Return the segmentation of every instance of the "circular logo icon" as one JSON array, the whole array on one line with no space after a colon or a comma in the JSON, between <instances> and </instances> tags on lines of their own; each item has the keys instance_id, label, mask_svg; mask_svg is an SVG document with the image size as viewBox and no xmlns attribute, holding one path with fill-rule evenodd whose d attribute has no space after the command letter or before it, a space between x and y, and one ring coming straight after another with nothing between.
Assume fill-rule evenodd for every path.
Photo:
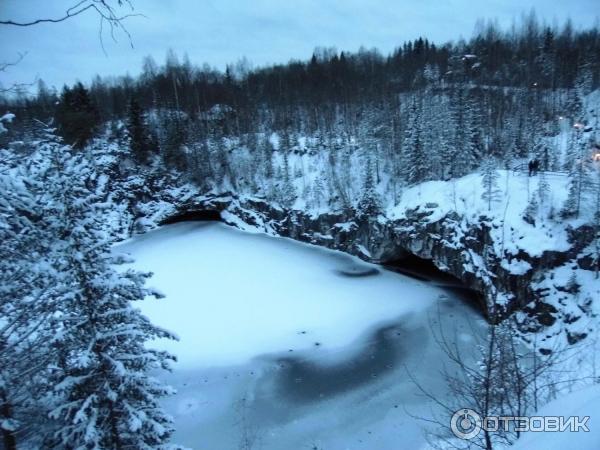
<instances>
[{"instance_id":1,"label":"circular logo icon","mask_svg":"<svg viewBox=\"0 0 600 450\"><path fill-rule=\"evenodd\" d=\"M454 413L451 419L451 430L455 436L461 439L470 440L477 436L481 430L482 426L482 418L477 412L471 409L460 409Z\"/></svg>"}]
</instances>

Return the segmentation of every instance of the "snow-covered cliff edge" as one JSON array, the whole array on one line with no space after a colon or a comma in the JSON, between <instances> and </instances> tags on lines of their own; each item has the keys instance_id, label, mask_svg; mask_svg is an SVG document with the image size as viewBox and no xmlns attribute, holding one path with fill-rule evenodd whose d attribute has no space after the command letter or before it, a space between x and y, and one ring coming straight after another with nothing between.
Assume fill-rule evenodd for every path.
<instances>
[{"instance_id":1,"label":"snow-covered cliff edge","mask_svg":"<svg viewBox=\"0 0 600 450\"><path fill-rule=\"evenodd\" d=\"M598 251L591 209L582 212L579 218L558 219L559 209L565 198L557 195L533 212L523 191L539 189L539 176L530 178L521 173L502 172L503 186L497 205L488 212L486 202L481 201L481 175L473 174L452 182L428 182L406 190L400 203L377 217L361 217L353 210L319 214L293 209L284 209L257 198L229 194L201 196L182 188L160 200L153 201L137 208L147 213L137 220L136 229L150 227L183 213L191 217L198 211L218 211L226 223L248 231L288 237L321 246L341 250L372 262L383 263L401 258L408 253L430 260L440 269L461 280L463 284L483 294L481 308L488 318L496 320L514 311L518 311L533 330L546 329L549 349L556 336L574 343L588 334L586 317L595 314L594 299L600 298L600 281L597 277L598 265ZM567 177L556 175L551 180L553 192L566 194Z\"/></svg>"}]
</instances>

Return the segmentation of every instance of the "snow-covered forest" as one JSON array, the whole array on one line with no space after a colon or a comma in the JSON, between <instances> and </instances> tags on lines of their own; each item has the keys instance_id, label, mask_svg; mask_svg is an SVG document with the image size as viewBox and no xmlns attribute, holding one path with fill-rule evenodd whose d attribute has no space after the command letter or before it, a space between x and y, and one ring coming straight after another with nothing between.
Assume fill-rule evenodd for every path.
<instances>
[{"instance_id":1,"label":"snow-covered forest","mask_svg":"<svg viewBox=\"0 0 600 450\"><path fill-rule=\"evenodd\" d=\"M600 300L600 29L575 27L571 21L550 25L531 12L510 29L482 20L471 38L439 43L422 37L404 43L388 54L363 48L356 52L318 47L308 59L254 68L246 58L219 71L173 45L162 64L146 56L139 76L120 76L109 69L92 80L57 88L44 82L7 86L0 92L0 345L0 440L4 449L258 449L559 448L566 437L509 430L483 431L472 440L459 439L449 428L454 411L469 407L485 417L561 414L561 408L591 417L590 432L567 437L587 450L600 447L599 408L583 402L599 398L597 364ZM113 29L121 27L123 2L88 1L77 4L62 20L75 20L88 4ZM0 27L37 25L0 21ZM0 64L0 75L14 63ZM197 224L209 218L223 223Z\"/></svg>"}]
</instances>

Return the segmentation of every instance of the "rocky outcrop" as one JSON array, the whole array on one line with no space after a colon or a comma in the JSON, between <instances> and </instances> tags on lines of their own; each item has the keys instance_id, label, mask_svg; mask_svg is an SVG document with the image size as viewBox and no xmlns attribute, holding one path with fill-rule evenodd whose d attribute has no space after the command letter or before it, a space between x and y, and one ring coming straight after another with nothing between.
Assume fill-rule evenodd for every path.
<instances>
[{"instance_id":1,"label":"rocky outcrop","mask_svg":"<svg viewBox=\"0 0 600 450\"><path fill-rule=\"evenodd\" d=\"M587 228L570 231L571 247L567 252L547 251L536 257L521 251L518 255L503 253L493 242L492 228L499 225L483 216L470 224L453 211L431 221L436 204L427 204L405 212L403 218L394 220L357 217L354 211L343 211L312 216L297 210L285 210L271 205L260 199L240 199L231 194L204 198L180 206L175 214L183 214L190 211L220 211L223 221L241 228L250 227L264 232L350 253L370 262L383 263L401 258L408 253L432 261L437 268L452 275L468 287L481 293L481 311L491 320L499 320L516 309L523 310L536 317L541 325L548 326L554 323L556 308L544 303L546 289L536 288L537 283L545 277L548 271L578 257L582 249L592 241L594 236ZM512 261L516 261L525 269L515 273L510 269ZM589 258L582 258L581 264L590 265Z\"/></svg>"}]
</instances>

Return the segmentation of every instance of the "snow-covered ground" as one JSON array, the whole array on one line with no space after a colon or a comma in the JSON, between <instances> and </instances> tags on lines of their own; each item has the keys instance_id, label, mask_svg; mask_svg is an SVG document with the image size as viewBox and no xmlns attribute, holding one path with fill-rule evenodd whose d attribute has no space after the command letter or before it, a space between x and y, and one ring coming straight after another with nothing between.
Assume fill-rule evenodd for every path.
<instances>
[{"instance_id":1,"label":"snow-covered ground","mask_svg":"<svg viewBox=\"0 0 600 450\"><path fill-rule=\"evenodd\" d=\"M424 446L423 423L411 415L429 416L432 405L420 396L417 388L410 380L409 373L434 393L443 395L446 389L438 372L448 361L432 337L432 329L442 326L455 332L460 346L473 347L473 332L485 326L479 315L455 296L430 285L363 262L348 255L284 239L246 233L220 224L183 223L164 227L117 246L117 251L130 253L136 260L135 266L156 273L150 282L168 297L143 303L142 310L157 324L176 332L182 340L155 344L176 353L181 361L165 379L179 391L165 403L175 417L177 430L174 441L195 449L261 448L266 449L378 449L419 448ZM243 446L243 441L256 441L254 447Z\"/></svg>"},{"instance_id":2,"label":"snow-covered ground","mask_svg":"<svg viewBox=\"0 0 600 450\"><path fill-rule=\"evenodd\" d=\"M582 421L587 415L590 419L585 423L590 431L582 431L575 433L539 432L525 434L511 449L516 450L529 450L533 449L554 450L561 450L569 448L580 450L595 450L600 448L600 386L594 385L560 398L542 407L536 416L580 417Z\"/></svg>"}]
</instances>

